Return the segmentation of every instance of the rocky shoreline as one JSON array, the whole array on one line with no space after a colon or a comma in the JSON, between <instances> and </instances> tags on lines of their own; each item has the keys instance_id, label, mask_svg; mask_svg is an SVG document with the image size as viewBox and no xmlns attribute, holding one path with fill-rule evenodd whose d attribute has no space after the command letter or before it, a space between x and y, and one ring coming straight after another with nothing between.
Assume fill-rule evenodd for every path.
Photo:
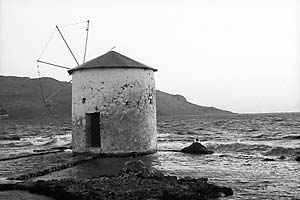
<instances>
[{"instance_id":1,"label":"rocky shoreline","mask_svg":"<svg viewBox=\"0 0 300 200\"><path fill-rule=\"evenodd\" d=\"M112 199L119 200L123 199L132 200L160 200L183 200L187 199L192 200L203 200L225 196L233 195L232 188L217 186L208 182L208 178L201 178L197 179L188 177L180 179L174 176L165 175L157 171L153 172L149 171L141 160L135 160L126 163L119 175L110 177L106 176L98 177L94 178L78 179L71 178L67 179L43 181L41 180L36 181L5 184L0 184L0 191L15 190L25 190L33 193L45 195L55 199L74 200L84 200L101 199L105 200Z\"/></svg>"}]
</instances>

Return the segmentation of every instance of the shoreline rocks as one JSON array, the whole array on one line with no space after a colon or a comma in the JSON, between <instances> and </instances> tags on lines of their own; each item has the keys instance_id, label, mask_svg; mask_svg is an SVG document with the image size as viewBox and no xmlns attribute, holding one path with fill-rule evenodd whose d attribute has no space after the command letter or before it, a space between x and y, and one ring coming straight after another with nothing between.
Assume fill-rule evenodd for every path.
<instances>
[{"instance_id":1,"label":"shoreline rocks","mask_svg":"<svg viewBox=\"0 0 300 200\"><path fill-rule=\"evenodd\" d=\"M184 153L195 154L213 154L213 151L208 150L208 149L199 142L193 142L190 146L186 147L181 150L180 151Z\"/></svg>"},{"instance_id":2,"label":"shoreline rocks","mask_svg":"<svg viewBox=\"0 0 300 200\"><path fill-rule=\"evenodd\" d=\"M179 200L192 199L204 200L233 195L232 188L217 186L208 182L208 178L192 178L188 177L179 179L175 176L164 175L162 172L150 172L142 161L138 160L134 160L126 163L118 176L105 176L93 178L79 179L69 179L42 181L17 183L13 184L0 185L0 190L26 190L34 193L46 195L55 199L74 200L86 200L99 199L108 200L110 199L121 200L125 199L130 200L147 200L151 199L170 200Z\"/></svg>"}]
</instances>

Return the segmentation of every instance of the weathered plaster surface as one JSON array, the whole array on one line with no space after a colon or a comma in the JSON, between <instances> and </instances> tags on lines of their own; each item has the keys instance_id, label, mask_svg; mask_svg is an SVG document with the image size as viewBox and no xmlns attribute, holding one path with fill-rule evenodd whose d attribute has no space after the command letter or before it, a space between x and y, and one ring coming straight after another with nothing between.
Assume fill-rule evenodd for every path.
<instances>
[{"instance_id":1,"label":"weathered plaster surface","mask_svg":"<svg viewBox=\"0 0 300 200\"><path fill-rule=\"evenodd\" d=\"M157 145L156 120L156 97L154 75L153 70L143 69L133 69L135 68L125 69L118 68L116 69L93 69L77 71L73 72L72 91L72 119L73 125L72 144L74 152L89 152L114 153L118 154L122 153L139 152L139 153L156 151ZM101 149L97 149L89 147L86 137L86 128L85 113L100 112L100 127ZM83 98L85 98L85 102L83 104Z\"/></svg>"}]
</instances>

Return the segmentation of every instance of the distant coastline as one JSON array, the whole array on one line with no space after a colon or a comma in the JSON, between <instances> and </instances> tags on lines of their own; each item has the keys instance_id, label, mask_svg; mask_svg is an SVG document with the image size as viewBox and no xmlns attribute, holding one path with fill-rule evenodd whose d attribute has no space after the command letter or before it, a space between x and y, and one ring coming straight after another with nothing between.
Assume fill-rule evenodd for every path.
<instances>
[{"instance_id":1,"label":"distant coastline","mask_svg":"<svg viewBox=\"0 0 300 200\"><path fill-rule=\"evenodd\" d=\"M54 93L57 89L62 88L59 92L50 99L44 102L42 97L40 85L38 79L33 79L26 77L4 76L0 76L0 99L3 109L7 110L10 119L16 119L48 117L51 115L61 118L66 118L71 117L71 84L66 82L59 81L48 77L41 78L42 88L45 98ZM211 115L230 115L236 113L216 108L197 105L190 102L183 96L170 94L158 90L156 91L157 109L157 116L175 116L198 115L202 116Z\"/></svg>"}]
</instances>

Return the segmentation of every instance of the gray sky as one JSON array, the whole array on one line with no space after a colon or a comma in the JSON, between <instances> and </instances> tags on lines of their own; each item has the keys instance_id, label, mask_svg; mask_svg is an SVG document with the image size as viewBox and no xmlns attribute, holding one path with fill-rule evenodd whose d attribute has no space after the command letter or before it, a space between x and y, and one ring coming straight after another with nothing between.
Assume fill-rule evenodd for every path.
<instances>
[{"instance_id":1,"label":"gray sky","mask_svg":"<svg viewBox=\"0 0 300 200\"><path fill-rule=\"evenodd\" d=\"M121 1L39 0L0 0L0 75L8 75L30 77L37 77L36 60L41 53L55 25L74 23L90 20L90 32L87 56L88 60L106 53L115 45L118 52L159 70L156 74L156 85L157 89L170 93L183 95L190 101L199 105L212 106L241 113L258 112L275 112L300 111L300 0L229 0L161 1L155 0L149 1L137 0ZM56 31L42 59L59 64L74 67L75 63ZM82 62L85 34L85 23L74 26L67 26L60 28L78 58ZM49 76L61 80L71 80L66 70L51 67L46 65L40 65L42 76Z\"/></svg>"}]
</instances>

